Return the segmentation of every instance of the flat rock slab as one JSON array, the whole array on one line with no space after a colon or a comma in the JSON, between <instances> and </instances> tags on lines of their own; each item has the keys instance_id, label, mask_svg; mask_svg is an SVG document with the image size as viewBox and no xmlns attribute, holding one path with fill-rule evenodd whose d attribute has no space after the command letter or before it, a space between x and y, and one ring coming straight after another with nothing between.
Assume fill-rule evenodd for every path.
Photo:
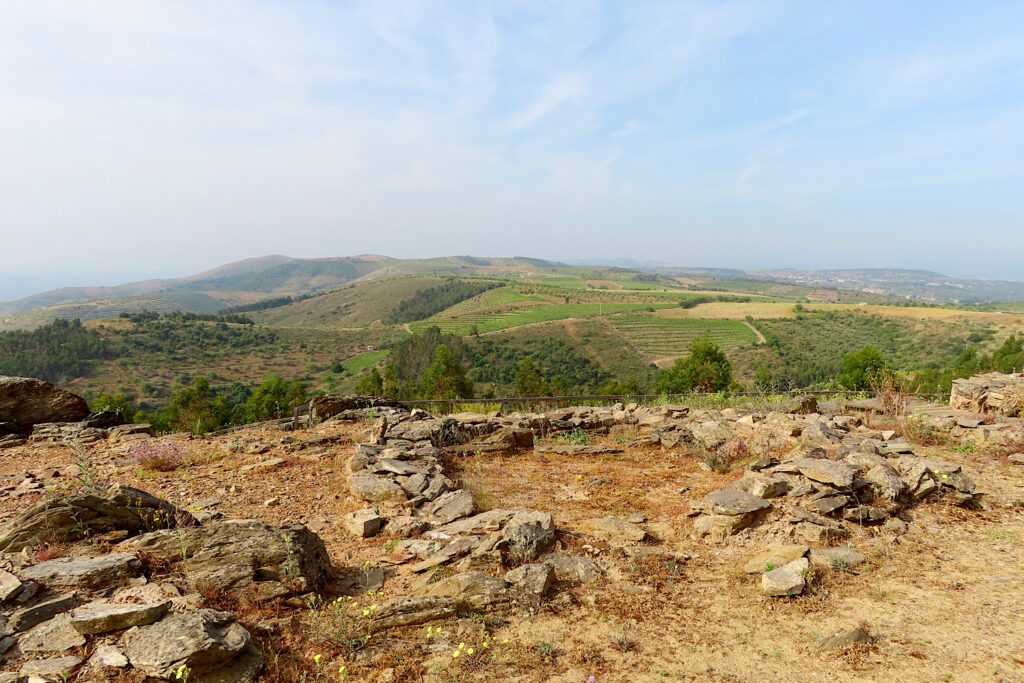
<instances>
[{"instance_id":1,"label":"flat rock slab","mask_svg":"<svg viewBox=\"0 0 1024 683\"><path fill-rule=\"evenodd\" d=\"M803 475L810 479L842 488L852 486L854 475L854 470L844 463L825 459L813 458L802 458L793 462L793 466L797 468Z\"/></svg>"},{"instance_id":2,"label":"flat rock slab","mask_svg":"<svg viewBox=\"0 0 1024 683\"><path fill-rule=\"evenodd\" d=\"M647 536L646 531L635 524L614 518L608 518L589 520L586 524L595 534L610 541L627 542L639 542L645 540Z\"/></svg>"},{"instance_id":3,"label":"flat rock slab","mask_svg":"<svg viewBox=\"0 0 1024 683\"><path fill-rule=\"evenodd\" d=\"M404 502L408 497L404 489L389 477L373 475L365 472L356 472L349 477L349 490L352 495L369 502L382 502L389 501Z\"/></svg>"},{"instance_id":4,"label":"flat rock slab","mask_svg":"<svg viewBox=\"0 0 1024 683\"><path fill-rule=\"evenodd\" d=\"M772 569L781 567L808 554L809 546L797 544L781 544L771 546L747 558L743 567L744 572L750 574L762 573L769 570L769 565Z\"/></svg>"},{"instance_id":5,"label":"flat rock slab","mask_svg":"<svg viewBox=\"0 0 1024 683\"><path fill-rule=\"evenodd\" d=\"M464 602L475 608L480 608L508 599L507 585L504 580L478 571L470 571L451 576L424 587L421 592L426 596L449 597Z\"/></svg>"},{"instance_id":6,"label":"flat rock slab","mask_svg":"<svg viewBox=\"0 0 1024 683\"><path fill-rule=\"evenodd\" d=\"M58 653L84 646L86 642L85 638L71 625L69 616L63 614L38 625L18 638L18 645L21 652L42 653Z\"/></svg>"},{"instance_id":7,"label":"flat rock slab","mask_svg":"<svg viewBox=\"0 0 1024 683\"><path fill-rule=\"evenodd\" d=\"M162 603L146 604L119 604L100 602L92 602L73 611L70 624L81 634L97 634L151 624L161 618L167 613L171 603L167 601Z\"/></svg>"},{"instance_id":8,"label":"flat rock slab","mask_svg":"<svg viewBox=\"0 0 1024 683\"><path fill-rule=\"evenodd\" d=\"M67 680L70 673L84 661L79 657L68 656L57 658L34 660L25 662L19 671L19 675L26 678L36 676L44 680L52 680L56 681Z\"/></svg>"},{"instance_id":9,"label":"flat rock slab","mask_svg":"<svg viewBox=\"0 0 1024 683\"><path fill-rule=\"evenodd\" d=\"M767 501L742 491L726 489L709 494L703 499L701 507L711 513L722 515L742 515L766 509L772 506Z\"/></svg>"},{"instance_id":10,"label":"flat rock slab","mask_svg":"<svg viewBox=\"0 0 1024 683\"><path fill-rule=\"evenodd\" d=\"M593 560L585 556L563 553L559 553L544 557L542 562L551 566L554 571L556 579L561 582L586 584L598 579L605 574L604 570Z\"/></svg>"},{"instance_id":11,"label":"flat rock slab","mask_svg":"<svg viewBox=\"0 0 1024 683\"><path fill-rule=\"evenodd\" d=\"M458 600L450 597L431 596L413 598L401 597L377 610L373 616L371 629L377 631L404 626L422 624L441 619L446 619L465 611L465 605Z\"/></svg>"},{"instance_id":12,"label":"flat rock slab","mask_svg":"<svg viewBox=\"0 0 1024 683\"><path fill-rule=\"evenodd\" d=\"M844 648L856 643L867 643L871 641L871 637L866 630L859 628L851 628L853 629L839 630L821 642L817 648L817 652L824 652Z\"/></svg>"},{"instance_id":13,"label":"flat rock slab","mask_svg":"<svg viewBox=\"0 0 1024 683\"><path fill-rule=\"evenodd\" d=\"M846 546L841 547L822 549L816 549L811 553L810 560L814 566L838 569L855 569L867 563L867 558L852 548Z\"/></svg>"},{"instance_id":14,"label":"flat rock slab","mask_svg":"<svg viewBox=\"0 0 1024 683\"><path fill-rule=\"evenodd\" d=\"M143 568L133 553L113 553L96 557L82 557L60 558L44 562L22 570L22 577L42 584L48 587L69 588L77 587L90 588L109 587L125 583L128 579L139 576Z\"/></svg>"},{"instance_id":15,"label":"flat rock slab","mask_svg":"<svg viewBox=\"0 0 1024 683\"><path fill-rule=\"evenodd\" d=\"M437 524L445 524L473 514L475 509L472 493L466 490L450 491L440 496L429 509L430 516Z\"/></svg>"},{"instance_id":16,"label":"flat rock slab","mask_svg":"<svg viewBox=\"0 0 1024 683\"><path fill-rule=\"evenodd\" d=\"M80 601L76 594L60 594L44 600L34 605L17 610L8 617L8 629L15 633L27 630L43 622L51 619L58 614L76 606Z\"/></svg>"}]
</instances>

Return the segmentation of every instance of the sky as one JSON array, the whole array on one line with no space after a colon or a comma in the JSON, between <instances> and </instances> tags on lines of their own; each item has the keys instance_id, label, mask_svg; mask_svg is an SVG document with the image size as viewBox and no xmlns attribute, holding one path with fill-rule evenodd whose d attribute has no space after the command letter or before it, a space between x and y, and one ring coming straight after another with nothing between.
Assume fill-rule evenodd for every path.
<instances>
[{"instance_id":1,"label":"sky","mask_svg":"<svg viewBox=\"0 0 1024 683\"><path fill-rule=\"evenodd\" d=\"M106 285L154 276L183 276L239 259L269 254L320 257L375 253L406 258L445 255L530 256L564 260L629 258L688 266L759 268L913 267L972 277L1024 280L1024 3L918 1L608 2L346 2L302 0L0 0L0 300L60 285Z\"/></svg>"}]
</instances>

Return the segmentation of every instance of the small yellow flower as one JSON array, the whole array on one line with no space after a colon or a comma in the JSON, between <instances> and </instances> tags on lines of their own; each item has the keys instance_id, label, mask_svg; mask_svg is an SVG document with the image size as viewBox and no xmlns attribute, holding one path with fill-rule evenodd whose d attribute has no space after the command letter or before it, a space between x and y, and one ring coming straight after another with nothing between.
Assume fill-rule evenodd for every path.
<instances>
[{"instance_id":1,"label":"small yellow flower","mask_svg":"<svg viewBox=\"0 0 1024 683\"><path fill-rule=\"evenodd\" d=\"M504 639L503 642L504 644L508 644L509 643L509 639Z\"/></svg>"},{"instance_id":2,"label":"small yellow flower","mask_svg":"<svg viewBox=\"0 0 1024 683\"><path fill-rule=\"evenodd\" d=\"M460 652L457 650L453 652L453 658L457 658L460 656Z\"/></svg>"},{"instance_id":3,"label":"small yellow flower","mask_svg":"<svg viewBox=\"0 0 1024 683\"><path fill-rule=\"evenodd\" d=\"M467 651L468 656L469 655L473 655L474 654L474 650L473 648L469 648Z\"/></svg>"},{"instance_id":4,"label":"small yellow flower","mask_svg":"<svg viewBox=\"0 0 1024 683\"><path fill-rule=\"evenodd\" d=\"M458 647L459 650L465 649L465 643L461 641Z\"/></svg>"},{"instance_id":5,"label":"small yellow flower","mask_svg":"<svg viewBox=\"0 0 1024 683\"><path fill-rule=\"evenodd\" d=\"M322 658L322 655L318 654L313 657L315 663L319 664Z\"/></svg>"},{"instance_id":6,"label":"small yellow flower","mask_svg":"<svg viewBox=\"0 0 1024 683\"><path fill-rule=\"evenodd\" d=\"M363 610L363 615L365 616L369 616L370 614L370 610Z\"/></svg>"}]
</instances>

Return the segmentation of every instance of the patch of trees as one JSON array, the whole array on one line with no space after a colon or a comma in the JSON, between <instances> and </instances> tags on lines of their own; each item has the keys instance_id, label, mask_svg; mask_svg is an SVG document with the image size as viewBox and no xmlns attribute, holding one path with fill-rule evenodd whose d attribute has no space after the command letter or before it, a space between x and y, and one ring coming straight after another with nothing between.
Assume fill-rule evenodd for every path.
<instances>
[{"instance_id":1,"label":"patch of trees","mask_svg":"<svg viewBox=\"0 0 1024 683\"><path fill-rule=\"evenodd\" d=\"M724 352L705 334L693 340L689 346L689 354L684 358L678 358L672 367L659 373L655 378L652 389L657 393L719 392L733 388L732 367Z\"/></svg>"},{"instance_id":2,"label":"patch of trees","mask_svg":"<svg viewBox=\"0 0 1024 683\"><path fill-rule=\"evenodd\" d=\"M191 314L134 314L121 314L136 324L119 332L125 350L136 352L188 353L207 355L225 348L238 349L256 347L274 343L278 336L272 331L255 326L249 318L235 314L219 316Z\"/></svg>"},{"instance_id":3,"label":"patch of trees","mask_svg":"<svg viewBox=\"0 0 1024 683\"><path fill-rule=\"evenodd\" d=\"M250 325L254 325L254 321L246 316L229 313L205 314L185 312L160 313L152 311L145 310L138 312L123 312L119 314L119 318L129 320L134 323L145 323L159 320L175 322L191 322L195 321Z\"/></svg>"},{"instance_id":4,"label":"patch of trees","mask_svg":"<svg viewBox=\"0 0 1024 683\"><path fill-rule=\"evenodd\" d=\"M87 375L95 361L117 358L121 351L118 346L108 343L95 329L86 329L78 319L70 320L58 319L33 330L0 332L0 374L32 377L58 383L68 379Z\"/></svg>"},{"instance_id":5,"label":"patch of trees","mask_svg":"<svg viewBox=\"0 0 1024 683\"><path fill-rule=\"evenodd\" d=\"M713 296L707 294L702 296L693 296L680 300L679 305L681 308L688 309L693 308L701 304L716 302L729 302L738 303L751 301L750 297L725 296L721 295Z\"/></svg>"},{"instance_id":6,"label":"patch of trees","mask_svg":"<svg viewBox=\"0 0 1024 683\"><path fill-rule=\"evenodd\" d=\"M472 282L455 279L451 279L442 284L419 291L411 297L400 302L392 313L384 321L390 324L399 324L426 319L460 302L500 286L498 282Z\"/></svg>"},{"instance_id":7,"label":"patch of trees","mask_svg":"<svg viewBox=\"0 0 1024 683\"><path fill-rule=\"evenodd\" d=\"M990 354L980 353L973 347L965 348L950 367L931 367L920 370L914 374L912 385L914 391L945 393L950 392L953 380L987 372L998 372L1007 373L1024 371L1024 337L1010 335L1002 345Z\"/></svg>"},{"instance_id":8,"label":"patch of trees","mask_svg":"<svg viewBox=\"0 0 1024 683\"><path fill-rule=\"evenodd\" d=\"M160 432L185 431L195 434L204 434L234 425L239 425L291 416L293 408L305 404L308 398L307 386L300 381L289 382L275 375L270 375L254 390L237 381L222 387L214 387L206 376L197 376L186 385L174 391L165 409L147 412L142 404L136 409L133 399L122 394L103 393L91 403L91 409L117 411L131 421L151 423Z\"/></svg>"}]
</instances>

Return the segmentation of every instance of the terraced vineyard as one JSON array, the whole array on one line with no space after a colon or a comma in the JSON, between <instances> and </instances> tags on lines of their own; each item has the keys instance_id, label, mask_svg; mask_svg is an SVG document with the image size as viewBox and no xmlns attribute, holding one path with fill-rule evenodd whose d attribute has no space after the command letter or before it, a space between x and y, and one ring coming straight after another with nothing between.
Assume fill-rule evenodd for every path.
<instances>
[{"instance_id":1,"label":"terraced vineyard","mask_svg":"<svg viewBox=\"0 0 1024 683\"><path fill-rule=\"evenodd\" d=\"M609 322L620 333L640 352L653 357L678 357L686 355L689 344L697 337L706 334L724 350L757 342L756 335L746 324L740 321L678 318L665 318L637 315L620 315L609 318Z\"/></svg>"},{"instance_id":2,"label":"terraced vineyard","mask_svg":"<svg viewBox=\"0 0 1024 683\"><path fill-rule=\"evenodd\" d=\"M419 331L435 325L445 332L462 335L472 334L474 325L478 333L486 333L534 323L546 322L569 318L578 318L646 310L656 308L670 308L671 304L625 303L581 303L579 304L542 304L526 305L501 311L483 312L475 314L452 316L452 312L457 306L429 319L412 323L410 326L413 331Z\"/></svg>"},{"instance_id":3,"label":"terraced vineyard","mask_svg":"<svg viewBox=\"0 0 1024 683\"><path fill-rule=\"evenodd\" d=\"M539 297L525 295L510 287L500 287L482 293L448 308L438 316L451 317L466 315L527 301L544 301Z\"/></svg>"}]
</instances>

